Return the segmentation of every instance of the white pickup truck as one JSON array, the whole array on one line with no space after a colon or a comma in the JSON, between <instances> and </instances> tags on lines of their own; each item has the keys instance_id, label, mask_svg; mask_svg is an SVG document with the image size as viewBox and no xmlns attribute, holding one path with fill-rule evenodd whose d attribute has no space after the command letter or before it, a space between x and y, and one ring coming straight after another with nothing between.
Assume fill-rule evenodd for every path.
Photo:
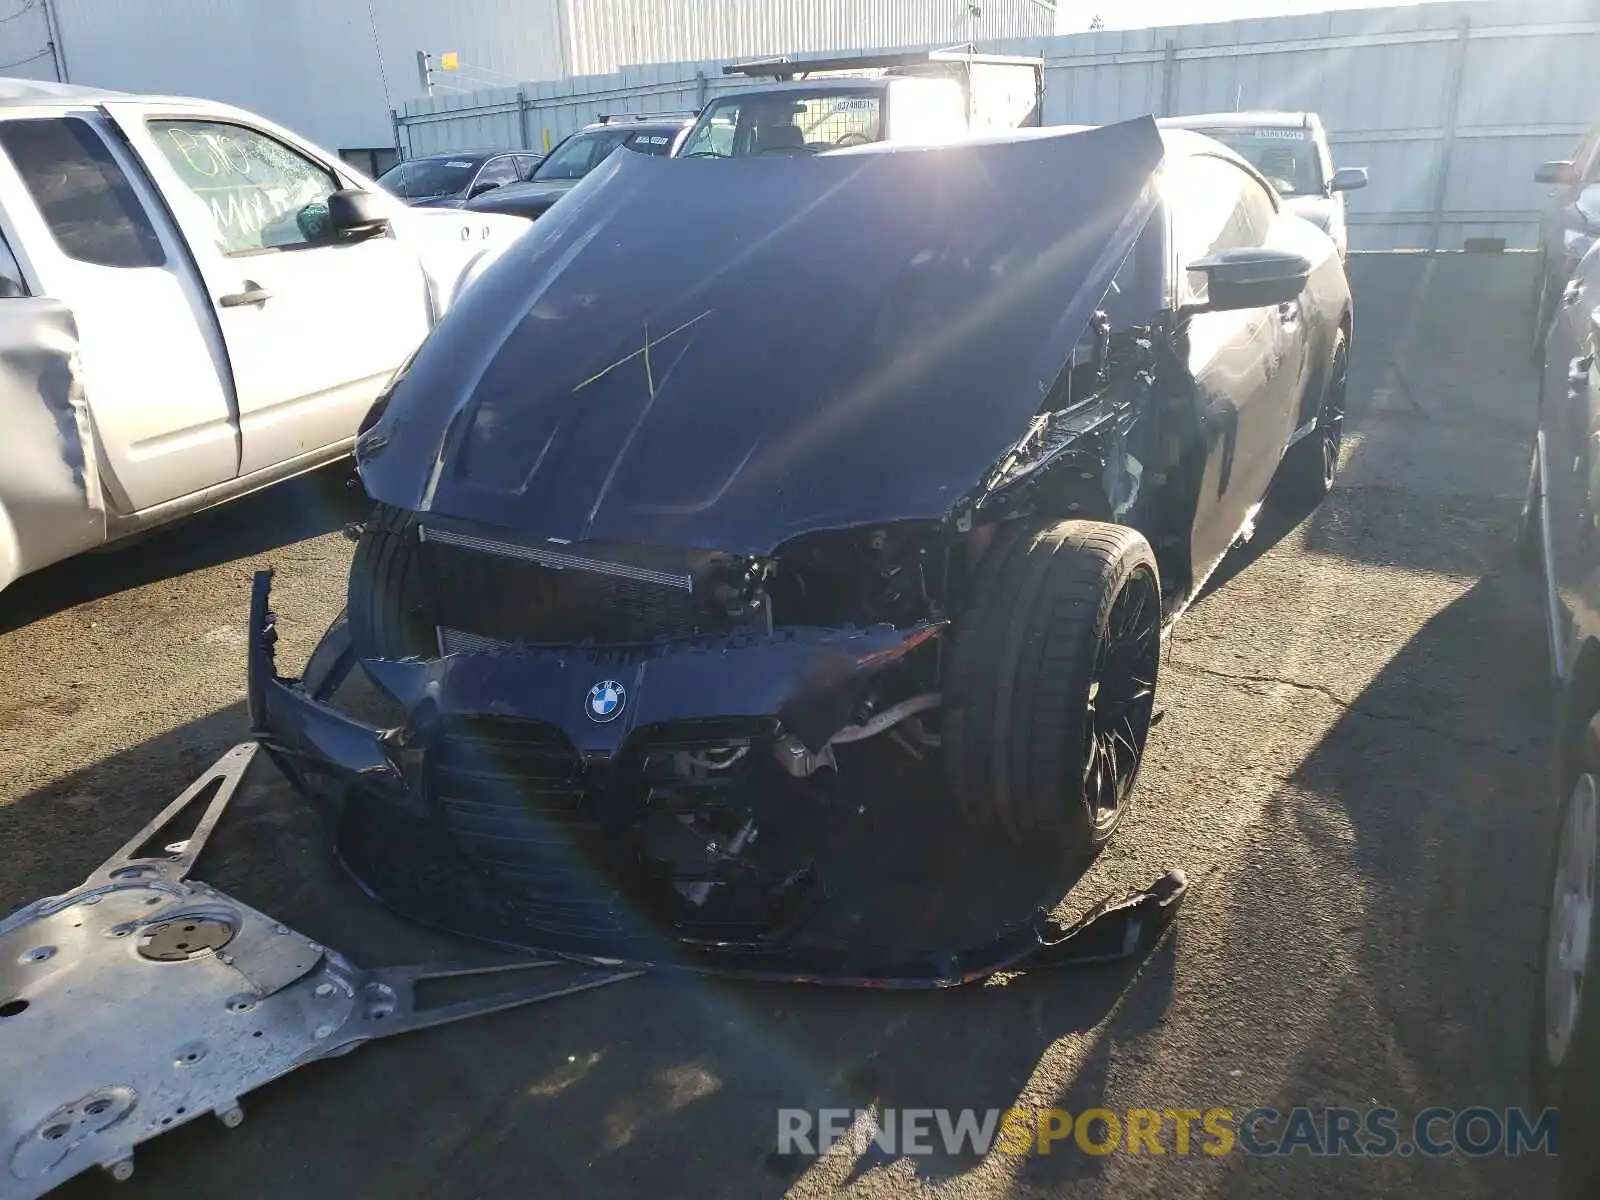
<instances>
[{"instance_id":1,"label":"white pickup truck","mask_svg":"<svg viewBox=\"0 0 1600 1200\"><path fill-rule=\"evenodd\" d=\"M467 284L529 224L520 217L409 208L330 154L256 115L202 100L136 96L19 80L0 80L0 587L55 561L327 463L347 453L370 404Z\"/></svg>"},{"instance_id":2,"label":"white pickup truck","mask_svg":"<svg viewBox=\"0 0 1600 1200\"><path fill-rule=\"evenodd\" d=\"M752 156L819 154L872 144L936 144L1042 124L1044 83L1043 59L983 54L959 49L884 53L832 58L763 60L726 66L723 73L773 81L725 93L710 101L673 153L675 157L708 159Z\"/></svg>"}]
</instances>

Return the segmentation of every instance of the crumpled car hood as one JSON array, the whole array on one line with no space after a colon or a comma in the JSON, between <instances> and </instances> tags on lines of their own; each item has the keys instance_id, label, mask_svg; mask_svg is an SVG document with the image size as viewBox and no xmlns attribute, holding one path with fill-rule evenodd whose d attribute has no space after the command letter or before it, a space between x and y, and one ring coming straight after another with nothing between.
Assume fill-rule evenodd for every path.
<instances>
[{"instance_id":1,"label":"crumpled car hood","mask_svg":"<svg viewBox=\"0 0 1600 1200\"><path fill-rule=\"evenodd\" d=\"M796 533L871 522L944 516L1027 427L1156 204L1151 178L1164 152L1155 124L1147 118L1098 129L1016 140L825 158L751 158L712 162L613 154L488 270L429 339L393 388L381 417L358 444L358 464L369 495L388 504L478 523L518 538L654 542L763 555Z\"/></svg>"}]
</instances>

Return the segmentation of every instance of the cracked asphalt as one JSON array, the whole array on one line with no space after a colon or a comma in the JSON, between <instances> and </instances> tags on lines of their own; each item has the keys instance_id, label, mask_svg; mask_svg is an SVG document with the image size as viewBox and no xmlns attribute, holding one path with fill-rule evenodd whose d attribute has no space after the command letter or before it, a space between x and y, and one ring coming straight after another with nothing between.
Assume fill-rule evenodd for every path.
<instances>
[{"instance_id":1,"label":"cracked asphalt","mask_svg":"<svg viewBox=\"0 0 1600 1200\"><path fill-rule=\"evenodd\" d=\"M241 1129L202 1120L138 1150L136 1174L117 1196L382 1197L859 1195L1260 1197L1545 1194L1552 1174L1544 1157L1179 1155L1169 1124L1162 1153L1088 1155L1062 1140L1047 1154L892 1158L870 1148L814 1159L776 1153L779 1107L1229 1109L1388 1105L1408 1119L1424 1108L1523 1104L1542 870L1553 807L1540 786L1548 696L1536 592L1511 555L1535 410L1524 344L1531 266L1523 257L1393 256L1352 259L1358 307L1346 458L1337 492L1307 519L1268 512L1255 539L1229 559L1170 640L1159 690L1162 708L1129 824L1064 902L1074 912L1181 865L1194 887L1175 928L1147 960L957 992L897 995L650 979L360 1050L247 1096ZM242 649L250 572L274 565L284 666L296 666L341 605L350 545L337 531L363 512L340 470L264 493L121 550L65 563L0 595L0 913L76 883L225 748L244 737ZM450 956L452 946L380 914L330 863L319 824L266 764L258 764L225 821L204 877L368 965ZM959 897L966 884L890 837L881 857L910 886ZM26 1085L27 1065L8 1058L0 1098ZM86 1176L61 1194L87 1197L112 1185Z\"/></svg>"}]
</instances>

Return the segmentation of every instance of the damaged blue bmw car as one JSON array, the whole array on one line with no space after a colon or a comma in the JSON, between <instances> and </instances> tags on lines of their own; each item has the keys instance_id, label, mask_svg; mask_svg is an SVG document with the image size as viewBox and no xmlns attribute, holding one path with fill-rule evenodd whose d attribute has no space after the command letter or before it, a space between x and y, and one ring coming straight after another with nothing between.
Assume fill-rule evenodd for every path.
<instances>
[{"instance_id":1,"label":"damaged blue bmw car","mask_svg":"<svg viewBox=\"0 0 1600 1200\"><path fill-rule=\"evenodd\" d=\"M1309 508L1330 490L1339 464L1353 307L1340 254L1243 159L1213 140L1141 119L1096 129L1038 130L938 147L870 146L810 158L754 157L716 163L614 154L504 255L423 345L368 416L356 448L360 475L376 507L357 543L346 608L297 680L279 676L265 580L253 612L249 692L255 734L282 770L330 816L342 860L367 889L406 915L490 942L625 960L662 952L709 969L783 960L818 976L951 979L1003 958L1012 942L934 963L875 965L816 948L799 936L808 897L827 890L816 840L864 750L936 763L937 796L973 834L1080 859L1110 840L1129 809L1154 712L1163 637L1272 493ZM373 685L374 713L341 708L333 695L353 675Z\"/></svg>"}]
</instances>

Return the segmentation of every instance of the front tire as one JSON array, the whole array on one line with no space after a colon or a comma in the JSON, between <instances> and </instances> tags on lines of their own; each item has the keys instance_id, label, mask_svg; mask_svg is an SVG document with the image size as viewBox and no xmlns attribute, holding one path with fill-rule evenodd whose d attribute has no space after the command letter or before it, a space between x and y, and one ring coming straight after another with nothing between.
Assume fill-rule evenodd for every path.
<instances>
[{"instance_id":1,"label":"front tire","mask_svg":"<svg viewBox=\"0 0 1600 1200\"><path fill-rule=\"evenodd\" d=\"M1348 391L1348 339L1342 327L1337 331L1325 381L1315 430L1288 449L1281 465L1277 486L1287 499L1308 509L1320 504L1332 490L1339 468Z\"/></svg>"},{"instance_id":2,"label":"front tire","mask_svg":"<svg viewBox=\"0 0 1600 1200\"><path fill-rule=\"evenodd\" d=\"M1156 560L1146 540L1133 529L1093 521L1019 521L1003 528L977 568L963 622L956 633L947 686L944 765L964 823L974 831L996 827L1018 848L1045 848L1070 854L1093 854L1109 840L1127 813L1150 727L1160 658L1161 596Z\"/></svg>"}]
</instances>

